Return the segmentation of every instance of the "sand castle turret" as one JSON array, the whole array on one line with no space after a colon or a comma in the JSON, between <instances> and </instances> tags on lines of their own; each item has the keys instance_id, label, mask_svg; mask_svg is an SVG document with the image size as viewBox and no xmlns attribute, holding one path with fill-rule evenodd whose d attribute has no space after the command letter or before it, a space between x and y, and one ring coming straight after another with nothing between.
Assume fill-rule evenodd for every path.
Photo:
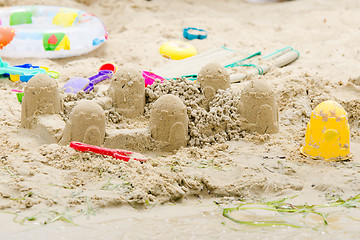
<instances>
[{"instance_id":1,"label":"sand castle turret","mask_svg":"<svg viewBox=\"0 0 360 240\"><path fill-rule=\"evenodd\" d=\"M222 89L224 90L230 88L231 86L230 74L228 72L223 66L217 63L210 63L202 67L202 68L198 74L197 79L197 84L198 82L203 90L203 91L206 98L206 102L205 105L207 109L208 107L208 103L212 100L218 89Z\"/></svg>"},{"instance_id":2,"label":"sand castle turret","mask_svg":"<svg viewBox=\"0 0 360 240\"><path fill-rule=\"evenodd\" d=\"M62 109L62 104L61 99L56 81L49 76L45 74L37 74L29 80L24 90L24 97L22 98L21 117L21 126L25 128L34 128L36 117L42 115L46 115L59 114Z\"/></svg>"},{"instance_id":3,"label":"sand castle turret","mask_svg":"<svg viewBox=\"0 0 360 240\"><path fill-rule=\"evenodd\" d=\"M134 118L139 116L144 113L145 98L145 82L141 72L133 69L124 68L118 70L113 77L110 86L108 90L109 95L112 100L113 105L116 109L117 112L126 117L130 118Z\"/></svg>"},{"instance_id":4,"label":"sand castle turret","mask_svg":"<svg viewBox=\"0 0 360 240\"><path fill-rule=\"evenodd\" d=\"M242 91L239 109L240 114L246 119L245 126L246 130L253 132L257 132L261 134L268 133L277 133L279 129L279 122L278 109L275 98L273 92L268 84L263 81L255 80L248 83Z\"/></svg>"},{"instance_id":5,"label":"sand castle turret","mask_svg":"<svg viewBox=\"0 0 360 240\"><path fill-rule=\"evenodd\" d=\"M157 100L156 100L150 113L150 128L151 134L154 139L160 143L160 149L166 151L171 151L187 145L188 139L188 123L189 121L186 108L182 101L181 101L179 97L169 94L162 96Z\"/></svg>"},{"instance_id":6,"label":"sand castle turret","mask_svg":"<svg viewBox=\"0 0 360 240\"><path fill-rule=\"evenodd\" d=\"M77 141L82 142L88 144L99 146L103 145L105 137L105 114L103 109L98 104L93 101L87 100L81 100L72 110L70 114L69 120L66 124L60 143L64 145L68 144L72 141Z\"/></svg>"}]
</instances>

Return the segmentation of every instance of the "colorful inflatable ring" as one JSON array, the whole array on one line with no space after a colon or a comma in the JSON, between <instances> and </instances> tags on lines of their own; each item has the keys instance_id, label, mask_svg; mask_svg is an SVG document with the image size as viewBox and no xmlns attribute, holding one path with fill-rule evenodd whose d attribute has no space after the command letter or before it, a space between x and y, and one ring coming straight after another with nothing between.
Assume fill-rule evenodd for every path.
<instances>
[{"instance_id":1,"label":"colorful inflatable ring","mask_svg":"<svg viewBox=\"0 0 360 240\"><path fill-rule=\"evenodd\" d=\"M93 15L80 10L69 8L64 8L53 6L47 6L36 5L32 6L19 6L4 8L0 9L0 57L23 58L27 57L42 58L58 58L75 56L87 53L97 48L107 39L108 35L105 27L101 20Z\"/></svg>"},{"instance_id":2,"label":"colorful inflatable ring","mask_svg":"<svg viewBox=\"0 0 360 240\"><path fill-rule=\"evenodd\" d=\"M197 51L195 47L188 43L187 43L180 41L171 41L165 43L161 45L159 51L162 56L175 60L179 60L187 58L193 56L197 54Z\"/></svg>"}]
</instances>

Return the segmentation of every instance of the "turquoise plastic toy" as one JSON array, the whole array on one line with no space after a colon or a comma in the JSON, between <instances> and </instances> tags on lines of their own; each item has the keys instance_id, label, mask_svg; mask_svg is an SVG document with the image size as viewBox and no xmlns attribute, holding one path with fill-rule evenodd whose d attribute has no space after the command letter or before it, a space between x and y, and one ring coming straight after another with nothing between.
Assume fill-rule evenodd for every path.
<instances>
[{"instance_id":1,"label":"turquoise plastic toy","mask_svg":"<svg viewBox=\"0 0 360 240\"><path fill-rule=\"evenodd\" d=\"M46 70L42 68L27 68L21 67L9 66L9 63L2 61L1 56L0 59L0 74L10 74L23 76L34 75L40 73L46 73Z\"/></svg>"},{"instance_id":2,"label":"turquoise plastic toy","mask_svg":"<svg viewBox=\"0 0 360 240\"><path fill-rule=\"evenodd\" d=\"M5 75L9 77L10 75L10 80L14 82L16 81L27 82L35 75L41 73L42 73L46 74L55 79L59 77L60 73L53 71L49 71L47 67L45 67L35 66L31 64L26 64L14 66L9 66L9 63L2 61L1 56L0 58L0 75Z\"/></svg>"}]
</instances>

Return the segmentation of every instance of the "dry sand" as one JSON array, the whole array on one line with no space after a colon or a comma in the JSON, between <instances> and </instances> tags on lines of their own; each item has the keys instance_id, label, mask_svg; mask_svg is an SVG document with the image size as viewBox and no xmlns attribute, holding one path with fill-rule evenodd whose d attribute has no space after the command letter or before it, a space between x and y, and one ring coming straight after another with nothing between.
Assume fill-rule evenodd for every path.
<instances>
[{"instance_id":1,"label":"dry sand","mask_svg":"<svg viewBox=\"0 0 360 240\"><path fill-rule=\"evenodd\" d=\"M360 193L360 136L359 132L360 106L360 47L357 41L360 37L359 14L360 2L356 0L300 0L266 4L251 4L241 0L212 1L206 0L153 1L137 0L126 1L112 0L63 0L61 6L80 8L101 17L111 36L104 45L87 55L56 60L42 59L4 59L13 65L27 63L47 66L63 74L57 82L60 87L71 77L90 77L102 63L111 61L122 67L150 70L163 66L171 61L158 54L159 45L168 40L183 40L182 28L192 26L205 29L210 33L207 39L190 41L201 53L223 46L248 54L258 51L269 53L286 46L294 47L302 55L296 62L283 68L273 68L265 75L251 77L268 83L274 92L279 110L279 133L263 135L238 132L235 106L240 92L248 81L232 85L232 91L221 91L215 96L213 112L206 113L197 106L202 96L197 87L188 87L186 82L175 82L148 89L145 116L134 120L123 118L114 110L107 110L107 130L147 128L152 103L162 94L171 93L180 95L186 106L191 106L189 127L190 138L189 145L173 154L151 152L151 143L135 147L151 159L143 165L135 161L123 162L107 157L87 153L81 154L66 146L51 144L38 137L34 131L20 129L21 107L11 89L22 89L25 84L1 79L0 130L0 199L1 239L217 239L310 239L358 239L360 210L341 208L329 210L328 225L324 226L317 216L295 216L295 221L319 228L265 227L252 227L234 224L222 216L221 206L232 206L241 201L267 201L297 195L289 201L295 204L327 204L331 198L347 198ZM351 160L342 162L315 161L301 155L299 150L312 109L321 102L328 99L338 101L348 113L351 130ZM70 111L81 98L92 99L104 95L100 88L97 93L75 96L64 96L64 119L68 118ZM40 0L1 0L0 5L48 4L58 5L60 1ZM283 215L270 216L260 213L265 218L282 219L288 217ZM213 137L205 134L209 126L216 133ZM65 222L71 217L76 225ZM110 81L101 84L106 88ZM228 131L222 131L225 123ZM185 89L188 93L180 94Z\"/></svg>"}]
</instances>

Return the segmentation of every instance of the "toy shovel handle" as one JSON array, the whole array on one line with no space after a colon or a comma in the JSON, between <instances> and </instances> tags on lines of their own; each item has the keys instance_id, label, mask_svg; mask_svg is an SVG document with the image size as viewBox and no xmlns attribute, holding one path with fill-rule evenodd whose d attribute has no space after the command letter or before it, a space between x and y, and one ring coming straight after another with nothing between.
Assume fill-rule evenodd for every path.
<instances>
[{"instance_id":1,"label":"toy shovel handle","mask_svg":"<svg viewBox=\"0 0 360 240\"><path fill-rule=\"evenodd\" d=\"M102 70L98 72L99 73L89 78L90 82L94 84L94 85L104 80L111 78L113 74L113 72L109 70Z\"/></svg>"},{"instance_id":2,"label":"toy shovel handle","mask_svg":"<svg viewBox=\"0 0 360 240\"><path fill-rule=\"evenodd\" d=\"M76 142L74 141L70 143L70 147L71 147L76 150L84 152L91 152L104 155L112 156L114 151L111 151L111 149L104 148L96 146L83 143L79 142Z\"/></svg>"},{"instance_id":3,"label":"toy shovel handle","mask_svg":"<svg viewBox=\"0 0 360 240\"><path fill-rule=\"evenodd\" d=\"M113 72L109 70L100 70L97 74L89 78L89 85L84 88L84 92L89 92L94 89L94 85L104 80L111 78L113 76Z\"/></svg>"},{"instance_id":4,"label":"toy shovel handle","mask_svg":"<svg viewBox=\"0 0 360 240\"><path fill-rule=\"evenodd\" d=\"M124 160L122 161L128 162L132 157L124 155L120 154L122 153L115 152L117 153L114 153L113 157L117 159ZM148 160L147 159L141 158L134 158L132 159L140 162L144 162Z\"/></svg>"}]
</instances>

